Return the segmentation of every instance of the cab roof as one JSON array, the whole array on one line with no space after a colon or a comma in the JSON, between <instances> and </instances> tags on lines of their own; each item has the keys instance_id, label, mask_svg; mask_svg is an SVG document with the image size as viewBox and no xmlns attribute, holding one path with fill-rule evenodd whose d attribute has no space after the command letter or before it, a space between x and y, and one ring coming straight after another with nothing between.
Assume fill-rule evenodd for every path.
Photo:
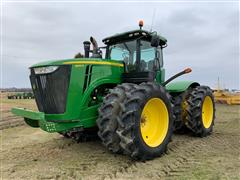
<instances>
[{"instance_id":1,"label":"cab roof","mask_svg":"<svg viewBox=\"0 0 240 180\"><path fill-rule=\"evenodd\" d=\"M151 41L151 39L153 35L157 35L159 37L160 41L159 45L162 46L166 45L167 41L167 39L162 36L156 34L158 33L154 32L151 32L139 29L137 30L127 31L127 32L116 34L112 36L104 38L102 41L107 45L110 45L122 42L136 39L141 37L141 39L149 41Z\"/></svg>"}]
</instances>

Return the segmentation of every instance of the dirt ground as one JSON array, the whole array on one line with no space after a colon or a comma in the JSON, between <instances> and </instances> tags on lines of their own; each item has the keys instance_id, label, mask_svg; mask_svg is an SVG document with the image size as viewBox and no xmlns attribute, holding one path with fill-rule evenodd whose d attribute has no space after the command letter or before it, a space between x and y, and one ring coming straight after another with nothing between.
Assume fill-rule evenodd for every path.
<instances>
[{"instance_id":1,"label":"dirt ground","mask_svg":"<svg viewBox=\"0 0 240 180\"><path fill-rule=\"evenodd\" d=\"M104 148L99 140L88 142L78 143L70 139L66 139L55 133L50 134L38 129L31 128L25 125L1 130L1 179L99 179L181 179L240 179L240 128L239 124L240 116L240 106L217 105L217 116L213 134L205 138L197 138L190 135L174 135L171 143L169 144L167 153L160 157L150 161L144 162L136 162L125 156L112 154ZM2 120L10 119L9 108L15 105L35 108L31 100L16 102L5 100L3 103L3 108L1 112Z\"/></svg>"},{"instance_id":2,"label":"dirt ground","mask_svg":"<svg viewBox=\"0 0 240 180\"><path fill-rule=\"evenodd\" d=\"M0 96L1 94L0 103L1 101L0 118L0 130L7 128L23 125L24 123L23 119L19 117L13 115L10 110L11 110L12 107L18 107L29 108L35 110L37 109L36 105L34 100L30 99L7 99L7 95L10 93L1 93Z\"/></svg>"}]
</instances>

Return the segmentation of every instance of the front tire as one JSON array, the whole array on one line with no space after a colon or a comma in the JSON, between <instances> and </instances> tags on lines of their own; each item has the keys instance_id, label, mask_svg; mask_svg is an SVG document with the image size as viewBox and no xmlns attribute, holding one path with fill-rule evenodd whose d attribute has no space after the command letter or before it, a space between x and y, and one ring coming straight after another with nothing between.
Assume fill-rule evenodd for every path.
<instances>
[{"instance_id":1,"label":"front tire","mask_svg":"<svg viewBox=\"0 0 240 180\"><path fill-rule=\"evenodd\" d=\"M126 92L131 90L134 88L134 84L127 83L123 83L110 90L110 92L104 99L102 104L99 109L99 116L96 122L99 129L98 134L98 135L102 141L103 145L110 151L114 153L121 153L122 149L119 144L120 140L117 134L116 135L116 131L118 127L118 121L121 117L122 113L122 109L121 105L125 99L126 97Z\"/></svg>"},{"instance_id":2,"label":"front tire","mask_svg":"<svg viewBox=\"0 0 240 180\"><path fill-rule=\"evenodd\" d=\"M120 139L120 145L124 152L130 156L134 159L141 160L148 160L153 158L159 156L166 151L168 143L169 143L172 135L173 129L173 117L172 106L170 102L170 97L166 91L163 87L155 83L143 83L135 87L137 88L127 93L127 98L123 104L123 113L122 117L119 122L117 133Z\"/></svg>"},{"instance_id":3,"label":"front tire","mask_svg":"<svg viewBox=\"0 0 240 180\"><path fill-rule=\"evenodd\" d=\"M199 86L195 88L194 88L190 94L187 100L188 104L187 113L187 122L186 124L189 129L197 136L204 137L211 134L213 130L214 123L215 117L215 107L214 98L212 92L212 91L209 87L205 86Z\"/></svg>"}]
</instances>

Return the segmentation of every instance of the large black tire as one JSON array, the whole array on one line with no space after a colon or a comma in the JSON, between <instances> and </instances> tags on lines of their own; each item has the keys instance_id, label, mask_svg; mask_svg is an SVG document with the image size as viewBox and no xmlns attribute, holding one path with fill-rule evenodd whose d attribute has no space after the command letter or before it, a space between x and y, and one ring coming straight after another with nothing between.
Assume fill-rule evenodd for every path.
<instances>
[{"instance_id":1,"label":"large black tire","mask_svg":"<svg viewBox=\"0 0 240 180\"><path fill-rule=\"evenodd\" d=\"M187 99L188 104L187 111L187 120L186 124L189 129L194 133L194 135L201 137L204 137L211 134L213 130L214 123L215 117L215 107L214 98L212 92L212 91L209 87L205 86L199 86L197 87L192 89L192 90ZM204 110L203 105L206 99L207 102L208 100L210 105L207 109L209 110L208 115L209 113L209 118L207 124L204 120Z\"/></svg>"},{"instance_id":2,"label":"large black tire","mask_svg":"<svg viewBox=\"0 0 240 180\"><path fill-rule=\"evenodd\" d=\"M173 97L172 96L172 101L171 101L174 107L173 110L174 116L175 114L174 125L174 132L177 133L181 133L181 134L185 132L186 128L186 127L183 117L184 119L183 115L184 111L182 106L183 102L183 97L181 94Z\"/></svg>"},{"instance_id":3,"label":"large black tire","mask_svg":"<svg viewBox=\"0 0 240 180\"><path fill-rule=\"evenodd\" d=\"M124 153L137 160L143 160L141 161L152 159L163 154L167 150L167 146L170 141L172 135L173 129L173 123L174 119L172 110L172 106L170 100L170 96L162 86L156 83L143 83L136 86L136 88L131 91L127 93L127 97L123 104L123 114L121 119L118 119L119 125L117 131L117 133L120 139L120 145L124 152ZM167 122L168 124L166 129L166 133L162 141L156 146L150 146L143 137L143 133L141 131L142 119L146 120L141 116L145 106L151 99L159 99L164 104L165 110L167 113ZM158 125L162 123L159 118L153 117L157 119ZM150 139L152 137L144 136ZM158 133L162 133L157 131Z\"/></svg>"},{"instance_id":4,"label":"large black tire","mask_svg":"<svg viewBox=\"0 0 240 180\"><path fill-rule=\"evenodd\" d=\"M170 94L172 95L172 99L171 101L173 105L174 106L173 111L175 117L174 124L174 132L177 133L181 134L186 133L187 129L188 130L185 124L186 124L187 118L187 108L188 104L187 103L187 99L192 88L190 88L185 91L185 92L178 94Z\"/></svg>"},{"instance_id":5,"label":"large black tire","mask_svg":"<svg viewBox=\"0 0 240 180\"><path fill-rule=\"evenodd\" d=\"M126 92L130 91L130 90L134 89L135 85L133 84L127 83L123 83L110 90L110 92L104 99L102 104L99 109L99 116L97 120L97 125L99 129L98 134L98 135L102 141L103 145L109 150L114 153L119 153L123 152L119 144L120 140L120 139L116 133L116 131L118 127L118 121L121 117L122 113L122 109L121 105L126 98Z\"/></svg>"}]
</instances>

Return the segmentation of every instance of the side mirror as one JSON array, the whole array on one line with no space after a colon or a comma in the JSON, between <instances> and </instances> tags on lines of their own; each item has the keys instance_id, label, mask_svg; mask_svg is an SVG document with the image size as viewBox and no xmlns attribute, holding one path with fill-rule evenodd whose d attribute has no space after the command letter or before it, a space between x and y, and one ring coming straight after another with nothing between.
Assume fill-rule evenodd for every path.
<instances>
[{"instance_id":1,"label":"side mirror","mask_svg":"<svg viewBox=\"0 0 240 180\"><path fill-rule=\"evenodd\" d=\"M151 39L151 46L154 47L158 47L160 42L160 38L156 35L153 35Z\"/></svg>"}]
</instances>

